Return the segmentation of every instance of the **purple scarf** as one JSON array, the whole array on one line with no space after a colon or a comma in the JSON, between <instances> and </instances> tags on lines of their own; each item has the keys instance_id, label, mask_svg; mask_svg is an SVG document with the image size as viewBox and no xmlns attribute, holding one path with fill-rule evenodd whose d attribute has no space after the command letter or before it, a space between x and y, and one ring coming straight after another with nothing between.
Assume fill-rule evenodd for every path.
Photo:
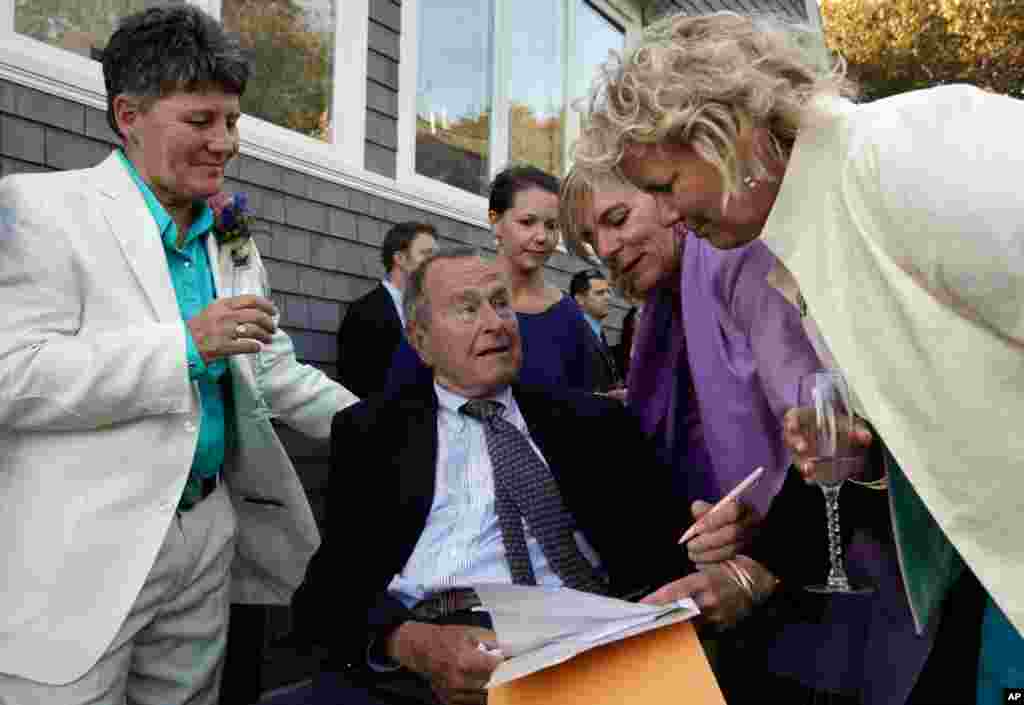
<instances>
[{"instance_id":1,"label":"purple scarf","mask_svg":"<svg viewBox=\"0 0 1024 705\"><path fill-rule=\"evenodd\" d=\"M768 284L767 277L777 260L759 240L736 250L720 251L696 237L686 236L680 271L680 298L674 298L670 287L664 285L651 292L642 312L634 342L635 354L628 381L628 403L640 419L644 432L655 438L679 460L685 457L691 462L688 468L678 467L692 476L687 481L691 499L717 500L760 465L767 471L763 480L745 498L763 514L782 485L790 460L782 444L781 418L786 409L796 405L799 378L821 366L800 325L799 312ZM691 377L696 394L704 447L697 449L686 425L691 400L685 391ZM770 370L760 367L758 361L771 360ZM672 311L678 299L682 309Z\"/></svg>"}]
</instances>

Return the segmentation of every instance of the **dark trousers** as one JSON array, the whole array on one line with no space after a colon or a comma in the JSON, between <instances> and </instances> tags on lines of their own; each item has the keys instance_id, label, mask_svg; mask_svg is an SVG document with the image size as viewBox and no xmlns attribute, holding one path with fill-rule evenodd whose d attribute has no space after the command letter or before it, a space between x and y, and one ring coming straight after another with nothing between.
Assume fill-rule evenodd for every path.
<instances>
[{"instance_id":1,"label":"dark trousers","mask_svg":"<svg viewBox=\"0 0 1024 705\"><path fill-rule=\"evenodd\" d=\"M417 674L404 669L387 673L375 673L369 670L362 670L358 675L336 672L320 673L311 684L275 697L260 705L440 705L428 682ZM492 629L492 624L489 615L479 611L461 611L433 621L437 624L455 624Z\"/></svg>"},{"instance_id":2,"label":"dark trousers","mask_svg":"<svg viewBox=\"0 0 1024 705\"><path fill-rule=\"evenodd\" d=\"M228 643L223 671L219 705L252 705L258 701L261 694L263 655L265 639L267 615L267 607L260 605L247 605L233 604L230 611Z\"/></svg>"}]
</instances>

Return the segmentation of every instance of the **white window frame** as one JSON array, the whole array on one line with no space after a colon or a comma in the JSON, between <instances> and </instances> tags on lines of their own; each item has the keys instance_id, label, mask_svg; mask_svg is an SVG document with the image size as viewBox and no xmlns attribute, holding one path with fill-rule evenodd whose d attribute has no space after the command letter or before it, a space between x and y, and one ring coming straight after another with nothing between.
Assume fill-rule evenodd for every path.
<instances>
[{"instance_id":1,"label":"white window frame","mask_svg":"<svg viewBox=\"0 0 1024 705\"><path fill-rule=\"evenodd\" d=\"M484 225L477 211L461 209L399 184L394 180L367 170L364 165L365 151L366 95L369 14L369 0L337 0L335 37L336 41L331 123L335 140L328 144L249 115L243 115L239 123L242 153L259 159L429 212L477 225ZM106 97L100 64L77 54L16 33L14 29L15 0L0 0L0 79L106 111ZM223 0L188 0L219 18Z\"/></svg>"},{"instance_id":2,"label":"white window frame","mask_svg":"<svg viewBox=\"0 0 1024 705\"><path fill-rule=\"evenodd\" d=\"M335 142L328 144L246 114L240 119L241 153L290 169L311 175L366 193L480 227L487 227L486 199L415 173L416 0L404 0L401 6L400 81L396 180L365 169L366 90L369 17L369 0L336 0L335 58L331 122ZM76 54L14 32L15 0L0 0L0 78L104 111L106 100L100 63ZM642 30L638 0L587 0L627 28L627 44ZM216 17L220 17L223 0L188 0ZM572 44L567 42L565 51L571 51Z\"/></svg>"},{"instance_id":3,"label":"white window frame","mask_svg":"<svg viewBox=\"0 0 1024 705\"><path fill-rule=\"evenodd\" d=\"M396 177L400 185L428 194L430 198L455 205L461 210L478 213L480 219L486 223L487 199L417 172L415 167L416 145L416 90L418 82L418 0L403 0L401 8L402 35L400 43L398 145ZM494 32L496 45L493 72L493 102L496 107L491 113L491 154L506 154L508 150L507 98L505 77L509 69L507 42L501 40L505 11L514 0L495 0ZM635 41L642 30L641 3L636 0L585 0L625 29L627 46ZM563 86L573 86L578 69L568 58L575 46L575 12L571 11L576 0L561 0L565 9L566 26L563 35ZM579 130L579 115L571 108L565 129L570 139L563 139L563 156L567 157L571 142ZM489 160L489 178L493 178L506 164L499 160ZM566 157L563 162L568 167L569 162Z\"/></svg>"},{"instance_id":4,"label":"white window frame","mask_svg":"<svg viewBox=\"0 0 1024 705\"><path fill-rule=\"evenodd\" d=\"M339 0L336 15L335 38L335 61L333 78L331 116L335 137L334 144L328 144L248 115L243 116L240 125L244 152L279 162L282 155L291 155L326 164L339 161L361 167L365 134L367 38L368 30L368 0ZM1 8L4 36L0 46L0 76L100 108L106 105L101 67L97 62L14 32L14 0L2 0ZM223 0L186 0L219 19Z\"/></svg>"}]
</instances>

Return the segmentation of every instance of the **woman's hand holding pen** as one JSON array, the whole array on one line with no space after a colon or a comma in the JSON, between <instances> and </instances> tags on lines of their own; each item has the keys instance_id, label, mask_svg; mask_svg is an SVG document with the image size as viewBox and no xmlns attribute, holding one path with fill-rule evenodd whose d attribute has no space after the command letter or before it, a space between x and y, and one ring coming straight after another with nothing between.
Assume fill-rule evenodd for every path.
<instances>
[{"instance_id":1,"label":"woman's hand holding pen","mask_svg":"<svg viewBox=\"0 0 1024 705\"><path fill-rule=\"evenodd\" d=\"M760 515L741 500L741 495L756 485L764 473L763 468L757 468L715 505L700 501L694 502L691 509L695 521L678 542L686 543L689 556L699 571L668 584L645 598L644 602L661 604L691 596L701 609L703 621L720 626L729 626L740 620L773 591L777 581L763 566L748 557L737 555L750 539L761 519Z\"/></svg>"},{"instance_id":2,"label":"woman's hand holding pen","mask_svg":"<svg viewBox=\"0 0 1024 705\"><path fill-rule=\"evenodd\" d=\"M699 567L734 557L748 544L761 519L757 512L741 501L731 500L719 505L717 509L707 502L697 500L691 506L696 529L689 532L690 537L685 541L689 558Z\"/></svg>"}]
</instances>

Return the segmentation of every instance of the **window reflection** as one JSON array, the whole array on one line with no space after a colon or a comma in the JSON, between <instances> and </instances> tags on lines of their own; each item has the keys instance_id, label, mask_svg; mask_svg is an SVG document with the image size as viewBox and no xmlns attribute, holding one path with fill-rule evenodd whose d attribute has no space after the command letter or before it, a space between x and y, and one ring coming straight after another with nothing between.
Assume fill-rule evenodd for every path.
<instances>
[{"instance_id":1,"label":"window reflection","mask_svg":"<svg viewBox=\"0 0 1024 705\"><path fill-rule=\"evenodd\" d=\"M16 0L14 16L14 27L16 32L89 58L98 59L120 18L145 9L148 5L147 0Z\"/></svg>"},{"instance_id":2,"label":"window reflection","mask_svg":"<svg viewBox=\"0 0 1024 705\"><path fill-rule=\"evenodd\" d=\"M585 0L419 0L417 6L418 61L415 171L473 193L486 194L492 158L498 159L499 168L510 162L529 163L557 176L565 171L566 114L570 98L585 95L595 67L606 59L609 49L622 50L625 37L623 30ZM504 59L507 103L494 107L494 58L500 51ZM508 135L492 135L492 110L508 111ZM575 14L575 46L566 46L566 9ZM507 137L507 153L491 156L492 139L503 145ZM496 22L496 7L503 7L501 22ZM501 37L492 36L496 25L503 27Z\"/></svg>"},{"instance_id":3,"label":"window reflection","mask_svg":"<svg viewBox=\"0 0 1024 705\"><path fill-rule=\"evenodd\" d=\"M222 18L225 29L238 34L241 45L251 62L252 72L241 106L244 113L323 141L331 141L330 109L332 98L335 34L336 0L222 0Z\"/></svg>"},{"instance_id":4,"label":"window reflection","mask_svg":"<svg viewBox=\"0 0 1024 705\"><path fill-rule=\"evenodd\" d=\"M610 49L620 53L624 49L625 37L624 29L613 22L585 0L575 0L577 9L575 58L578 82L573 88L573 98L582 97L587 95L597 67L608 59Z\"/></svg>"},{"instance_id":5,"label":"window reflection","mask_svg":"<svg viewBox=\"0 0 1024 705\"><path fill-rule=\"evenodd\" d=\"M487 0L419 0L418 5L418 43L415 171L472 193L485 194L488 186L492 97L491 91L493 3Z\"/></svg>"},{"instance_id":6,"label":"window reflection","mask_svg":"<svg viewBox=\"0 0 1024 705\"><path fill-rule=\"evenodd\" d=\"M562 148L565 100L562 51L564 31L563 0L518 0L510 7L509 48L509 161L528 163L559 177L563 170Z\"/></svg>"}]
</instances>

